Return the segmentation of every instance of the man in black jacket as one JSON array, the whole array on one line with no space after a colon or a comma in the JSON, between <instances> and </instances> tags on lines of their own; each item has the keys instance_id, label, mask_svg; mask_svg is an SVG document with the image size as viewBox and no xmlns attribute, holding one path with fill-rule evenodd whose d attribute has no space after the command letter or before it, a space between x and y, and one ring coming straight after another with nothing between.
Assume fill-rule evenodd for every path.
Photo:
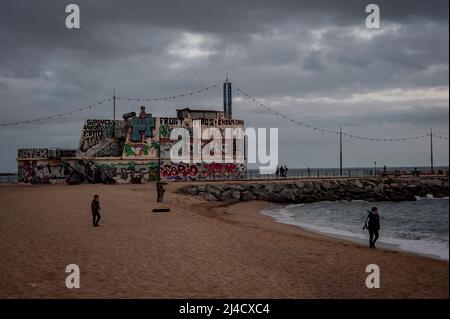
<instances>
[{"instance_id":1,"label":"man in black jacket","mask_svg":"<svg viewBox=\"0 0 450 319\"><path fill-rule=\"evenodd\" d=\"M100 211L101 209L99 201L99 195L94 195L93 201L92 201L91 205L91 209L93 220L93 226L95 227L99 227L100 225L98 224L101 218Z\"/></svg>"},{"instance_id":2,"label":"man in black jacket","mask_svg":"<svg viewBox=\"0 0 450 319\"><path fill-rule=\"evenodd\" d=\"M372 207L372 208L367 218L368 220L367 228L369 231L369 247L372 248L376 248L375 243L379 237L380 221L377 207Z\"/></svg>"}]
</instances>

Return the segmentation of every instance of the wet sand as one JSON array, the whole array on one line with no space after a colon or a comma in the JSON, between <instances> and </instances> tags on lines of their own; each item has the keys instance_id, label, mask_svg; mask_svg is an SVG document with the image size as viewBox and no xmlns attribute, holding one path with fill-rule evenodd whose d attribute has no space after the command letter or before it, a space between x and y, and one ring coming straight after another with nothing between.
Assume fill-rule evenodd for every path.
<instances>
[{"instance_id":1,"label":"wet sand","mask_svg":"<svg viewBox=\"0 0 450 319\"><path fill-rule=\"evenodd\" d=\"M54 185L37 187L0 185L0 275L0 298L448 298L448 262L404 253L379 249L374 251L356 243L330 238L289 225L281 224L258 212L269 204L262 202L246 202L229 206L175 193L175 189L185 184L169 184L164 205L155 202L155 184L137 185ZM365 285L365 266L376 263L381 269L381 289L367 289ZM77 264L81 271L81 289L68 289L65 285L67 264ZM93 228L91 222L90 203L94 193L99 194L103 210L101 227ZM152 208L171 207L170 213L153 213Z\"/></svg>"}]
</instances>

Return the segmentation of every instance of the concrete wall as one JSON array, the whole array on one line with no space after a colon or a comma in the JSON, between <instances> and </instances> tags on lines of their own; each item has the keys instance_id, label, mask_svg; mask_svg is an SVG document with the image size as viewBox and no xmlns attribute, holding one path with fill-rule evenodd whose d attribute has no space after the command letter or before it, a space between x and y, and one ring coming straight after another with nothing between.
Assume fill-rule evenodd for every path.
<instances>
[{"instance_id":1,"label":"concrete wall","mask_svg":"<svg viewBox=\"0 0 450 319\"><path fill-rule=\"evenodd\" d=\"M59 160L49 159L43 159L39 160L18 160L18 183L41 184L47 184L64 183L70 174L70 170L62 164Z\"/></svg>"},{"instance_id":2,"label":"concrete wall","mask_svg":"<svg viewBox=\"0 0 450 319\"><path fill-rule=\"evenodd\" d=\"M192 118L151 117L151 113L140 117L136 117L127 121L122 120L118 121L93 119L86 120L81 131L80 141L77 150L23 149L18 150L19 183L58 183L67 181L75 183L86 181L104 182L111 183L149 182L157 180L174 181L208 180L225 179L240 179L246 177L246 164L226 163L207 163L203 162L194 164L180 163L173 163L170 159L170 150L174 142L170 141L170 134L174 128L182 127L187 129L192 137ZM244 127L243 121L237 120L211 119L202 119L202 130L211 127L219 128L222 132L227 127ZM192 139L189 157L192 157ZM202 147L209 141L202 141Z\"/></svg>"}]
</instances>

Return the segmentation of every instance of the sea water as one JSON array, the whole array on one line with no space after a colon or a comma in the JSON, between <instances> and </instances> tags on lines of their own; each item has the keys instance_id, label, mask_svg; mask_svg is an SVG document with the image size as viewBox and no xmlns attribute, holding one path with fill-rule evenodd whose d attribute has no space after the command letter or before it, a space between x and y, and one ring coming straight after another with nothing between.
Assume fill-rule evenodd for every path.
<instances>
[{"instance_id":1,"label":"sea water","mask_svg":"<svg viewBox=\"0 0 450 319\"><path fill-rule=\"evenodd\" d=\"M368 244L368 231L362 229L368 213L372 206L378 207L381 225L379 243L387 247L433 257L449 261L449 197L440 199L428 197L426 198L419 198L415 201L391 202L340 201L334 202L320 202L308 204L298 204L282 206L273 206L261 212L280 222L299 226L303 228L333 236L349 239L361 243Z\"/></svg>"}]
</instances>

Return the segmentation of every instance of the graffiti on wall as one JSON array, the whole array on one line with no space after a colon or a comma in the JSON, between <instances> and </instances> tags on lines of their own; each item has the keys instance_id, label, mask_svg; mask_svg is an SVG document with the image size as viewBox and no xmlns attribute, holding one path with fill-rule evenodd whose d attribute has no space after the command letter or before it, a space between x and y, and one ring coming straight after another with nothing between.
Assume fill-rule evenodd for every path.
<instances>
[{"instance_id":1,"label":"graffiti on wall","mask_svg":"<svg viewBox=\"0 0 450 319\"><path fill-rule=\"evenodd\" d=\"M235 163L203 163L203 179L208 179L217 177L234 178L243 178L245 174L245 166L242 162L241 164Z\"/></svg>"},{"instance_id":2,"label":"graffiti on wall","mask_svg":"<svg viewBox=\"0 0 450 319\"><path fill-rule=\"evenodd\" d=\"M23 149L18 149L18 158L21 159L46 159L60 157L74 157L76 154L76 150L70 149L57 149L37 148L27 148Z\"/></svg>"},{"instance_id":3,"label":"graffiti on wall","mask_svg":"<svg viewBox=\"0 0 450 319\"><path fill-rule=\"evenodd\" d=\"M233 119L201 119L201 125L204 126L212 126L221 128L226 127L242 127L244 126L244 122L243 120Z\"/></svg>"},{"instance_id":4,"label":"graffiti on wall","mask_svg":"<svg viewBox=\"0 0 450 319\"><path fill-rule=\"evenodd\" d=\"M172 142L162 142L161 140L160 145L160 158L163 159L170 159L170 153L172 146L173 148L174 143Z\"/></svg>"},{"instance_id":5,"label":"graffiti on wall","mask_svg":"<svg viewBox=\"0 0 450 319\"><path fill-rule=\"evenodd\" d=\"M156 157L158 152L159 146L159 145L156 141L152 140L149 144L148 141L136 142L132 142L130 141L125 144L124 151L126 157L136 156L145 157Z\"/></svg>"},{"instance_id":6,"label":"graffiti on wall","mask_svg":"<svg viewBox=\"0 0 450 319\"><path fill-rule=\"evenodd\" d=\"M120 156L121 151L117 140L114 136L114 129L115 125L119 125L119 121L107 120L109 119L99 120L90 119L86 120L82 130L80 141L77 154L79 156L90 157L95 156L99 157L114 156Z\"/></svg>"},{"instance_id":7,"label":"graffiti on wall","mask_svg":"<svg viewBox=\"0 0 450 319\"><path fill-rule=\"evenodd\" d=\"M159 179L159 161L150 161L143 163L139 163L131 161L128 162L122 161L113 163L103 162L94 162L94 170L100 171L101 177L104 182L110 179L114 180L117 183L143 183L151 181L155 181Z\"/></svg>"},{"instance_id":8,"label":"graffiti on wall","mask_svg":"<svg viewBox=\"0 0 450 319\"><path fill-rule=\"evenodd\" d=\"M140 141L144 138L149 137L153 137L153 132L155 128L155 118L151 117L151 114L145 114L145 115L138 117L133 118L131 121L131 131L130 140L134 142L139 141Z\"/></svg>"},{"instance_id":9,"label":"graffiti on wall","mask_svg":"<svg viewBox=\"0 0 450 319\"><path fill-rule=\"evenodd\" d=\"M127 136L122 155L123 158L132 159L158 159L159 155L159 121L155 118L151 117L151 114L144 114L139 117L133 118L131 121L131 125L128 131Z\"/></svg>"},{"instance_id":10,"label":"graffiti on wall","mask_svg":"<svg viewBox=\"0 0 450 319\"><path fill-rule=\"evenodd\" d=\"M69 175L69 171L60 161L56 160L20 160L18 168L18 182L22 183L37 184L48 184L59 183L64 182Z\"/></svg>"},{"instance_id":11,"label":"graffiti on wall","mask_svg":"<svg viewBox=\"0 0 450 319\"><path fill-rule=\"evenodd\" d=\"M159 133L160 141L163 142L164 140L169 141L171 133L174 128L184 128L188 130L191 135L192 133L192 121L189 119L172 118L166 117L162 117L160 118L159 119Z\"/></svg>"},{"instance_id":12,"label":"graffiti on wall","mask_svg":"<svg viewBox=\"0 0 450 319\"><path fill-rule=\"evenodd\" d=\"M191 159L193 155L193 149L194 145L192 139L193 134L192 120L188 118L184 119L174 118L159 118L159 134L160 160L166 160L170 159L170 150L175 143L176 142L170 140L170 135L174 128L184 128L188 130L191 137L188 158L185 159L187 160ZM239 120L231 120L203 119L201 129L203 132L214 124L218 130L216 133L221 133L222 135L216 137L218 138L222 137L222 157L223 159L226 153L226 148L229 144L233 152L233 158L244 160L244 143L236 143L236 140L225 140L225 128L239 128L243 129L243 121ZM201 154L206 144L208 144L211 140L207 139L203 139L198 147L197 154Z\"/></svg>"},{"instance_id":13,"label":"graffiti on wall","mask_svg":"<svg viewBox=\"0 0 450 319\"><path fill-rule=\"evenodd\" d=\"M18 180L20 183L37 184L49 184L67 182L70 184L77 184L90 181L91 182L108 184L123 183L142 183L159 180L159 160L152 160L143 162L125 161L99 161L74 159L62 162L56 159L54 160L20 160L18 170Z\"/></svg>"},{"instance_id":14,"label":"graffiti on wall","mask_svg":"<svg viewBox=\"0 0 450 319\"><path fill-rule=\"evenodd\" d=\"M161 163L160 168L160 175L161 179L170 181L191 180L197 180L199 176L201 169L201 164L179 163L175 163L168 161Z\"/></svg>"},{"instance_id":15,"label":"graffiti on wall","mask_svg":"<svg viewBox=\"0 0 450 319\"><path fill-rule=\"evenodd\" d=\"M173 163L175 162L161 160L160 169L160 176L162 180L171 181L185 181L202 180L225 179L240 179L245 177L246 173L246 165L243 163L208 163L204 162L200 163Z\"/></svg>"}]
</instances>

